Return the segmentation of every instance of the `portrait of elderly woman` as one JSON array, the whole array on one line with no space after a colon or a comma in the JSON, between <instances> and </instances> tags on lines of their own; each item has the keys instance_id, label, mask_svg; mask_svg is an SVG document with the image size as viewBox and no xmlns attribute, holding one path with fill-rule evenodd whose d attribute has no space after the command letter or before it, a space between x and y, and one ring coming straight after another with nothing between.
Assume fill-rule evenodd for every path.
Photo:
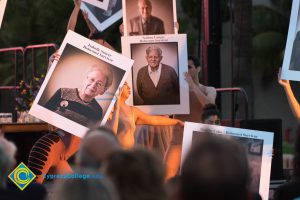
<instances>
[{"instance_id":1,"label":"portrait of elderly woman","mask_svg":"<svg viewBox=\"0 0 300 200\"><path fill-rule=\"evenodd\" d=\"M103 109L96 100L95 97L99 95L103 95L112 84L113 80L113 71L106 65L94 64L89 67L87 71L84 79L82 82L82 88L62 88L58 89L52 97L46 102L45 107L46 108L58 114L82 125L88 127L94 126L96 124L102 119L103 115Z\"/></svg>"}]
</instances>

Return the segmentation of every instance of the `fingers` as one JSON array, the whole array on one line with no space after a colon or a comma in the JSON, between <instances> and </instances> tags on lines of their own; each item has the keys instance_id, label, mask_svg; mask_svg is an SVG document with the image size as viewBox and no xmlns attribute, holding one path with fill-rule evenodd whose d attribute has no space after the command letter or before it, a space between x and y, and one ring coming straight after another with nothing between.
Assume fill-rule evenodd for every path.
<instances>
[{"instance_id":1,"label":"fingers","mask_svg":"<svg viewBox=\"0 0 300 200\"><path fill-rule=\"evenodd\" d=\"M124 35L124 27L123 23L119 26L119 30L122 36Z\"/></svg>"}]
</instances>

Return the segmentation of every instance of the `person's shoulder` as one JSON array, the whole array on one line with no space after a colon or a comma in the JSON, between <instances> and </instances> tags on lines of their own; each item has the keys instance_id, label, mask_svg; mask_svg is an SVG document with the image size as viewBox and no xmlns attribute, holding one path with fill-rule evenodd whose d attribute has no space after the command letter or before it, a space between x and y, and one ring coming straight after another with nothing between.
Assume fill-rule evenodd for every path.
<instances>
[{"instance_id":1,"label":"person's shoulder","mask_svg":"<svg viewBox=\"0 0 300 200\"><path fill-rule=\"evenodd\" d=\"M151 14L151 20L154 22L159 23L163 23L163 21L159 18L155 16L152 16Z\"/></svg>"},{"instance_id":2,"label":"person's shoulder","mask_svg":"<svg viewBox=\"0 0 300 200\"><path fill-rule=\"evenodd\" d=\"M130 19L130 21L131 23L135 23L139 21L140 19L141 21L141 17L139 16L137 16Z\"/></svg>"},{"instance_id":3,"label":"person's shoulder","mask_svg":"<svg viewBox=\"0 0 300 200\"><path fill-rule=\"evenodd\" d=\"M145 73L148 71L148 66L144 66L138 70L139 75L140 74Z\"/></svg>"},{"instance_id":4,"label":"person's shoulder","mask_svg":"<svg viewBox=\"0 0 300 200\"><path fill-rule=\"evenodd\" d=\"M162 70L173 71L174 71L176 70L172 67L166 64L163 64L162 62Z\"/></svg>"}]
</instances>

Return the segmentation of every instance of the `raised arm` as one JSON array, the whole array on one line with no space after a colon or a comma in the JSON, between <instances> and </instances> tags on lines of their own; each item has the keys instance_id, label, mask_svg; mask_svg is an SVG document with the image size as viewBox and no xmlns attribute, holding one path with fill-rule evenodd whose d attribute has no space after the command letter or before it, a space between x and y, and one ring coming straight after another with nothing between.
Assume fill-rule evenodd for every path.
<instances>
[{"instance_id":1,"label":"raised arm","mask_svg":"<svg viewBox=\"0 0 300 200\"><path fill-rule=\"evenodd\" d=\"M190 88L194 93L196 96L200 104L203 106L207 104L215 104L216 92L216 90L212 87L207 87L203 85L197 85L192 79L190 75L187 72L183 75L185 75L185 79L188 83Z\"/></svg>"},{"instance_id":2,"label":"raised arm","mask_svg":"<svg viewBox=\"0 0 300 200\"><path fill-rule=\"evenodd\" d=\"M282 80L281 77L281 69L280 67L278 74L278 83L284 88L289 104L291 109L293 113L297 119L299 122L300 120L300 107L299 103L295 97L290 84L289 80Z\"/></svg>"},{"instance_id":3,"label":"raised arm","mask_svg":"<svg viewBox=\"0 0 300 200\"><path fill-rule=\"evenodd\" d=\"M112 112L112 116L110 120L108 121L107 122L107 127L108 127L112 130L113 130L114 133L117 134L119 122L119 118L120 106L120 97L118 97L117 101L115 103L114 110Z\"/></svg>"},{"instance_id":4,"label":"raised arm","mask_svg":"<svg viewBox=\"0 0 300 200\"><path fill-rule=\"evenodd\" d=\"M69 19L67 27L67 31L70 30L75 31L75 29L77 22L79 10L80 10L81 0L73 0L74 2L74 8Z\"/></svg>"},{"instance_id":5,"label":"raised arm","mask_svg":"<svg viewBox=\"0 0 300 200\"><path fill-rule=\"evenodd\" d=\"M90 31L90 34L92 34L98 31L97 30L96 28L90 20L88 16L88 13L86 11L82 11L83 16Z\"/></svg>"},{"instance_id":6,"label":"raised arm","mask_svg":"<svg viewBox=\"0 0 300 200\"><path fill-rule=\"evenodd\" d=\"M155 116L149 115L143 112L137 108L133 107L134 114L135 118L135 121L137 125L152 125L156 126L163 125L177 125L184 126L184 123L181 121L177 119L172 119L167 117L161 116Z\"/></svg>"}]
</instances>

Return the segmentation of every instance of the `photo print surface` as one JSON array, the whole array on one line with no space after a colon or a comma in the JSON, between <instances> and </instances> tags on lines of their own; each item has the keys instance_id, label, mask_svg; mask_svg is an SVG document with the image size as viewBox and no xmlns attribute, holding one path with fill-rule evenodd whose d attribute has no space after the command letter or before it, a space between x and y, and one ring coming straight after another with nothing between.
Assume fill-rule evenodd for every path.
<instances>
[{"instance_id":1,"label":"photo print surface","mask_svg":"<svg viewBox=\"0 0 300 200\"><path fill-rule=\"evenodd\" d=\"M188 84L184 79L184 72L188 72L187 53L187 43L185 34L174 34L170 35L154 35L132 36L122 37L122 53L135 61L132 70L127 79L127 81L133 92L126 102L130 105L136 106L143 111L149 114L157 115L172 114L189 114L189 89Z\"/></svg>"},{"instance_id":2,"label":"photo print surface","mask_svg":"<svg viewBox=\"0 0 300 200\"><path fill-rule=\"evenodd\" d=\"M232 140L238 143L243 147L245 151L247 156L251 174L252 179L251 186L250 184L252 190L257 192L261 195L263 200L268 200L270 180L271 166L273 146L274 133L270 132L228 127L196 123L189 122L185 122L183 137L182 150L181 165L182 165L191 147L197 143L197 141L201 140L206 137L212 134Z\"/></svg>"},{"instance_id":3,"label":"photo print surface","mask_svg":"<svg viewBox=\"0 0 300 200\"><path fill-rule=\"evenodd\" d=\"M292 3L292 7L291 11L290 20L287 39L282 67L281 78L285 80L289 80L300 81L300 14L299 10L300 6L300 1L298 0L294 0Z\"/></svg>"},{"instance_id":4,"label":"photo print surface","mask_svg":"<svg viewBox=\"0 0 300 200\"><path fill-rule=\"evenodd\" d=\"M124 84L126 77L130 71L133 63L133 60L104 47L72 31L69 30L59 50L60 59L53 62L48 72L30 111L31 114L50 124L82 138L89 128L105 124L115 101L115 97L119 91L120 86Z\"/></svg>"},{"instance_id":5,"label":"photo print surface","mask_svg":"<svg viewBox=\"0 0 300 200\"><path fill-rule=\"evenodd\" d=\"M175 25L177 21L176 8L176 0L163 0L165 1L157 0L123 0L123 10L124 36L146 35L169 34L177 34L177 29Z\"/></svg>"},{"instance_id":6,"label":"photo print surface","mask_svg":"<svg viewBox=\"0 0 300 200\"><path fill-rule=\"evenodd\" d=\"M89 20L90 20L97 29L99 31L103 31L109 27L117 21L122 18L122 0L110 0L107 9L102 9L94 5L87 2L82 2L81 7L83 11L87 12Z\"/></svg>"}]
</instances>

